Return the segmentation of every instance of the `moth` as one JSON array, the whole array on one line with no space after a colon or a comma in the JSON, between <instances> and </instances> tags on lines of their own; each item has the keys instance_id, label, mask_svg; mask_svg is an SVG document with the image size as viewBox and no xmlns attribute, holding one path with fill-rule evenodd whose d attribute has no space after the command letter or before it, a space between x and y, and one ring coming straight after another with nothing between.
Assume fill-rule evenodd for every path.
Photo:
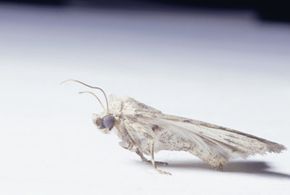
<instances>
[{"instance_id":1,"label":"moth","mask_svg":"<svg viewBox=\"0 0 290 195\"><path fill-rule=\"evenodd\" d=\"M103 113L97 114L93 114L93 123L104 133L110 133L114 127L118 136L121 139L120 146L135 153L140 156L141 160L152 164L155 169L160 173L165 174L171 174L160 169L157 165L165 165L168 163L155 161L155 153L162 150L179 151L186 151L196 156L213 168L222 169L225 164L230 160L236 158L245 158L251 155L258 154L264 154L268 152L278 153L285 149L285 146L262 138L229 128L224 127L201 121L172 115L166 114L150 106L144 104L130 97L117 97L113 95L107 96L102 88L92 86L77 80L66 80L69 81L78 83L90 88L98 90L104 95L106 105L105 107L100 98L94 93L90 91L82 91L81 94L86 93L93 95L104 109ZM149 161L145 156L151 157Z\"/></svg>"}]
</instances>

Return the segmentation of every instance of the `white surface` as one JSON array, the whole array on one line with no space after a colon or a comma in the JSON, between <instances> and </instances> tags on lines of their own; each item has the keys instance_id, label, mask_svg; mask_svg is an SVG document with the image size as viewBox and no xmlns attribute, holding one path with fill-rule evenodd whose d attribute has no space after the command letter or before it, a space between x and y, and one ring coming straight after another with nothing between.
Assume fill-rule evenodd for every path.
<instances>
[{"instance_id":1,"label":"white surface","mask_svg":"<svg viewBox=\"0 0 290 195\"><path fill-rule=\"evenodd\" d=\"M171 163L164 170L170 171L174 176L160 175L149 166L141 163L136 155L119 147L117 136L103 135L91 123L91 113L101 110L93 98L85 96L78 96L76 92L85 88L72 84L60 86L59 82L68 78L74 78L103 87L109 93L131 96L164 112L194 118L238 129L281 143L289 148L290 124L290 27L286 26L259 23L247 15L165 13L151 12L127 12L60 10L40 10L15 8L1 6L0 11L0 87L1 91L0 102L0 194L11 195L70 194L205 194L289 194L290 164L289 152L252 157L247 161L239 161L226 167L224 172L211 170L198 159L186 153L164 152L158 153L156 158Z\"/></svg>"}]
</instances>

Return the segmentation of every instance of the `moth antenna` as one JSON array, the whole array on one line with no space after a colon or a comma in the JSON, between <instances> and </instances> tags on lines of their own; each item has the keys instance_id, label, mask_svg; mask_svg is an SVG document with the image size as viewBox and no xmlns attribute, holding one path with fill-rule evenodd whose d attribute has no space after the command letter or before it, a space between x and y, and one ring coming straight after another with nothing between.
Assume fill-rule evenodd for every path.
<instances>
[{"instance_id":1,"label":"moth antenna","mask_svg":"<svg viewBox=\"0 0 290 195\"><path fill-rule=\"evenodd\" d=\"M106 103L107 113L109 113L109 109L108 100L107 96L105 92L102 88L94 86L92 86L78 80L73 79L70 79L66 80L60 83L62 84L68 82L75 82L90 88L100 90L103 94L105 98Z\"/></svg>"},{"instance_id":2,"label":"moth antenna","mask_svg":"<svg viewBox=\"0 0 290 195\"><path fill-rule=\"evenodd\" d=\"M90 91L82 91L78 93L81 94L90 94L96 98L104 110L106 110L103 104L97 95Z\"/></svg>"}]
</instances>

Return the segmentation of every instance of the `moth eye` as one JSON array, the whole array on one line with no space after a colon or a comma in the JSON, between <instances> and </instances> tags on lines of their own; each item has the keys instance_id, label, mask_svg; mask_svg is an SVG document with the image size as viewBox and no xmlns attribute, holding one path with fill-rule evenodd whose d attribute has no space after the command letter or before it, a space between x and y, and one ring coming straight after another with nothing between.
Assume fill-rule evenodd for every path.
<instances>
[{"instance_id":1,"label":"moth eye","mask_svg":"<svg viewBox=\"0 0 290 195\"><path fill-rule=\"evenodd\" d=\"M111 130L114 126L115 119L112 115L108 115L104 117L103 118L102 123L104 127L110 129Z\"/></svg>"}]
</instances>

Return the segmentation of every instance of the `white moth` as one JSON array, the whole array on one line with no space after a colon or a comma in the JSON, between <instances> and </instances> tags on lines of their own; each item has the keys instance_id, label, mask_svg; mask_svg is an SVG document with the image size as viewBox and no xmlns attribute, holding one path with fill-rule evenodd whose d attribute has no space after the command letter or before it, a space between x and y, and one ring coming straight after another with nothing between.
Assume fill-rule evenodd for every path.
<instances>
[{"instance_id":1,"label":"white moth","mask_svg":"<svg viewBox=\"0 0 290 195\"><path fill-rule=\"evenodd\" d=\"M120 145L124 148L133 152L139 155L143 161L152 163L153 167L160 173L171 174L158 168L156 164L166 164L168 163L155 161L154 156L155 153L162 150L179 151L186 151L198 157L212 167L222 169L225 164L231 159L240 157L245 158L251 155L258 154L264 154L268 152L273 152L278 153L285 149L283 145L258 137L232 129L200 121L166 114L152 107L146 105L132 98L128 97L121 98L111 95L107 98L104 90L98 87L94 87L77 80L66 80L79 83L90 88L96 89L101 91L105 97L106 103L106 108L102 103L98 96L88 90L80 93L88 93L95 96L104 109L103 113L94 115L93 121L102 132L109 133L115 126L118 137L121 139ZM145 159L145 155L151 156L150 160Z\"/></svg>"}]
</instances>

